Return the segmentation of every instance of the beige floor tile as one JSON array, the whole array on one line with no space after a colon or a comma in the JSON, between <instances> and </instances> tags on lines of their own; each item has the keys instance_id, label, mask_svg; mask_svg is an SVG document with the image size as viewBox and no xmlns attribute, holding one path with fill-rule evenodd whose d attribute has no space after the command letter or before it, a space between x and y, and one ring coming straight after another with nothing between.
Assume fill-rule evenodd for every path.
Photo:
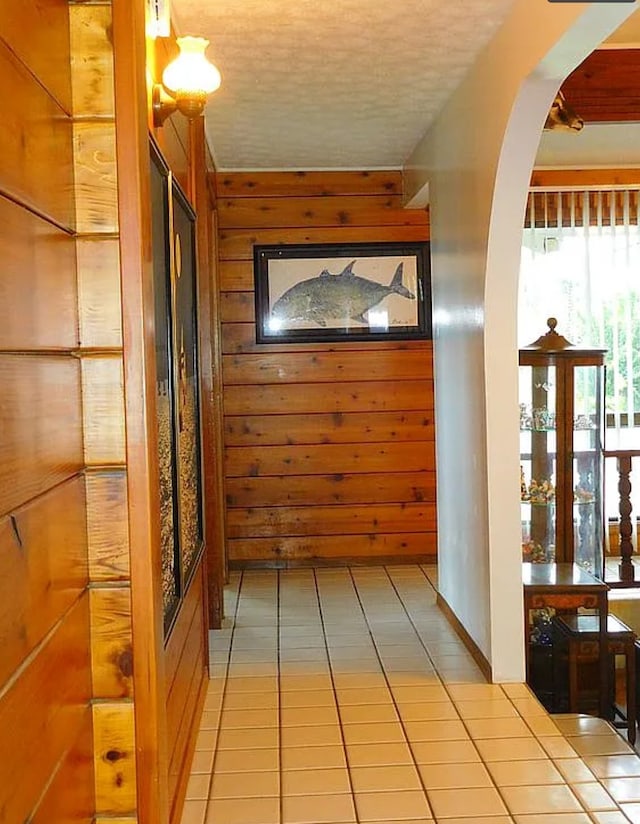
<instances>
[{"instance_id":1,"label":"beige floor tile","mask_svg":"<svg viewBox=\"0 0 640 824\"><path fill-rule=\"evenodd\" d=\"M278 680L274 677L232 677L227 680L226 693L247 692L272 692L277 694L278 688Z\"/></svg>"},{"instance_id":2,"label":"beige floor tile","mask_svg":"<svg viewBox=\"0 0 640 824\"><path fill-rule=\"evenodd\" d=\"M281 723L282 727L320 726L333 724L337 726L339 723L337 708L334 706L320 706L317 707L282 708L280 712Z\"/></svg>"},{"instance_id":3,"label":"beige floor tile","mask_svg":"<svg viewBox=\"0 0 640 824\"><path fill-rule=\"evenodd\" d=\"M235 799L212 799L209 803L206 820L207 824L252 824L279 824L280 818L280 803L278 798L265 798Z\"/></svg>"},{"instance_id":4,"label":"beige floor tile","mask_svg":"<svg viewBox=\"0 0 640 824\"><path fill-rule=\"evenodd\" d=\"M308 747L286 747L281 750L282 770L294 769L316 769L346 767L346 760L343 746L328 746Z\"/></svg>"},{"instance_id":5,"label":"beige floor tile","mask_svg":"<svg viewBox=\"0 0 640 824\"><path fill-rule=\"evenodd\" d=\"M380 792L403 790L421 790L422 788L419 776L415 767L407 765L395 765L391 766L350 767L351 781L355 793Z\"/></svg>"},{"instance_id":6,"label":"beige floor tile","mask_svg":"<svg viewBox=\"0 0 640 824\"><path fill-rule=\"evenodd\" d=\"M608 778L602 779L602 783L614 799L619 803L640 802L640 777L620 777L616 778Z\"/></svg>"},{"instance_id":7,"label":"beige floor tile","mask_svg":"<svg viewBox=\"0 0 640 824\"><path fill-rule=\"evenodd\" d=\"M299 662L282 662L279 669L281 678L292 677L300 677L315 676L330 677L330 669L328 661L322 662L299 661Z\"/></svg>"},{"instance_id":8,"label":"beige floor tile","mask_svg":"<svg viewBox=\"0 0 640 824\"><path fill-rule=\"evenodd\" d=\"M428 799L437 820L468 815L471 810L475 816L503 815L507 814L507 810L495 788L481 788L430 790L428 794Z\"/></svg>"},{"instance_id":9,"label":"beige floor tile","mask_svg":"<svg viewBox=\"0 0 640 824\"><path fill-rule=\"evenodd\" d=\"M306 690L323 690L332 689L332 681L329 674L311 674L307 675L282 675L280 678L280 692Z\"/></svg>"},{"instance_id":10,"label":"beige floor tile","mask_svg":"<svg viewBox=\"0 0 640 824\"><path fill-rule=\"evenodd\" d=\"M588 734L603 735L607 735L613 732L612 728L606 720L597 717L582 715L567 715L557 714L552 717L557 727L566 735L583 735Z\"/></svg>"},{"instance_id":11,"label":"beige floor tile","mask_svg":"<svg viewBox=\"0 0 640 824\"><path fill-rule=\"evenodd\" d=\"M278 662L278 654L276 646L269 649L235 649L231 652L230 659L230 663L232 667L240 664L249 665L253 664L258 665L267 663L274 664Z\"/></svg>"},{"instance_id":12,"label":"beige floor tile","mask_svg":"<svg viewBox=\"0 0 640 824\"><path fill-rule=\"evenodd\" d=\"M387 679L393 691L398 688L413 688L418 689L431 686L440 686L442 680L434 669L430 671L412 671L388 672Z\"/></svg>"},{"instance_id":13,"label":"beige floor tile","mask_svg":"<svg viewBox=\"0 0 640 824\"><path fill-rule=\"evenodd\" d=\"M600 783L594 781L572 785L572 790L587 811L598 810L603 811L610 810L616 810L617 806L613 799ZM621 779L625 781L630 779Z\"/></svg>"},{"instance_id":14,"label":"beige floor tile","mask_svg":"<svg viewBox=\"0 0 640 824\"><path fill-rule=\"evenodd\" d=\"M211 729L216 729L219 725L221 713L219 708L214 710L210 709L205 709L202 714L200 722L200 729L204 730Z\"/></svg>"},{"instance_id":15,"label":"beige floor tile","mask_svg":"<svg viewBox=\"0 0 640 824\"><path fill-rule=\"evenodd\" d=\"M230 772L244 772L248 773L277 770L279 766L279 750L273 747L272 749L220 750L215 755L214 769L215 773Z\"/></svg>"},{"instance_id":16,"label":"beige floor tile","mask_svg":"<svg viewBox=\"0 0 640 824\"><path fill-rule=\"evenodd\" d=\"M540 738L545 737L562 736L562 734L551 718L540 716L530 716L525 718L526 724L534 735Z\"/></svg>"},{"instance_id":17,"label":"beige floor tile","mask_svg":"<svg viewBox=\"0 0 640 824\"><path fill-rule=\"evenodd\" d=\"M340 711L340 717L343 724L394 722L399 720L397 712L394 706L390 702L385 704L375 704L348 706L341 706Z\"/></svg>"},{"instance_id":18,"label":"beige floor tile","mask_svg":"<svg viewBox=\"0 0 640 824\"><path fill-rule=\"evenodd\" d=\"M193 800L204 800L208 798L209 794L209 786L211 778L209 774L204 773L200 774L196 774L192 773L189 778L186 793L186 799Z\"/></svg>"},{"instance_id":19,"label":"beige floor tile","mask_svg":"<svg viewBox=\"0 0 640 824\"><path fill-rule=\"evenodd\" d=\"M424 785L427 790L484 787L492 786L491 777L483 764L473 762L471 763L422 764L419 767Z\"/></svg>"},{"instance_id":20,"label":"beige floor tile","mask_svg":"<svg viewBox=\"0 0 640 824\"><path fill-rule=\"evenodd\" d=\"M555 766L562 775L567 783L574 784L594 781L596 777L592 771L587 766L583 760L579 758L570 758L568 759L558 759L554 761Z\"/></svg>"},{"instance_id":21,"label":"beige floor tile","mask_svg":"<svg viewBox=\"0 0 640 824\"><path fill-rule=\"evenodd\" d=\"M181 820L181 824L203 824L205 818L207 802L206 800L186 800L184 804Z\"/></svg>"},{"instance_id":22,"label":"beige floor tile","mask_svg":"<svg viewBox=\"0 0 640 824\"><path fill-rule=\"evenodd\" d=\"M277 709L253 709L245 708L243 709L225 709L222 713L220 726L221 730L232 729L261 728L278 726L278 713Z\"/></svg>"},{"instance_id":23,"label":"beige floor tile","mask_svg":"<svg viewBox=\"0 0 640 824\"><path fill-rule=\"evenodd\" d=\"M297 795L340 794L351 793L351 787L349 779L349 771L345 768L327 768L329 769L289 770L283 770L282 777L282 795Z\"/></svg>"},{"instance_id":24,"label":"beige floor tile","mask_svg":"<svg viewBox=\"0 0 640 824\"><path fill-rule=\"evenodd\" d=\"M383 675L380 673L371 672L373 673L342 673L336 674L334 678L335 686L337 690L350 689L361 689L386 687L386 681Z\"/></svg>"},{"instance_id":25,"label":"beige floor tile","mask_svg":"<svg viewBox=\"0 0 640 824\"><path fill-rule=\"evenodd\" d=\"M399 703L398 708L403 721L406 722L436 720L457 720L459 716L455 705L451 702L426 702L422 703Z\"/></svg>"},{"instance_id":26,"label":"beige floor tile","mask_svg":"<svg viewBox=\"0 0 640 824\"><path fill-rule=\"evenodd\" d=\"M537 739L545 751L547 755L553 759L568 758L576 757L577 752L566 739L561 736L537 736Z\"/></svg>"},{"instance_id":27,"label":"beige floor tile","mask_svg":"<svg viewBox=\"0 0 640 824\"><path fill-rule=\"evenodd\" d=\"M598 756L590 756L585 758L585 763L593 772L597 778L635 777L640 776L640 758L636 755L626 755Z\"/></svg>"},{"instance_id":28,"label":"beige floor tile","mask_svg":"<svg viewBox=\"0 0 640 824\"><path fill-rule=\"evenodd\" d=\"M629 745L624 742L620 736L614 734L612 735L595 735L571 736L566 740L580 756L603 755L628 754L633 752Z\"/></svg>"},{"instance_id":29,"label":"beige floor tile","mask_svg":"<svg viewBox=\"0 0 640 824\"><path fill-rule=\"evenodd\" d=\"M462 818L457 817L444 819L442 820L448 824L513 824L514 819L509 816L499 816L483 816L470 818L466 816ZM552 822L548 822L548 824L555 824Z\"/></svg>"},{"instance_id":30,"label":"beige floor tile","mask_svg":"<svg viewBox=\"0 0 640 824\"><path fill-rule=\"evenodd\" d=\"M191 774L209 773L210 775L213 764L214 756L214 750L205 750L201 751L195 751L191 767Z\"/></svg>"},{"instance_id":31,"label":"beige floor tile","mask_svg":"<svg viewBox=\"0 0 640 824\"><path fill-rule=\"evenodd\" d=\"M221 729L218 738L218 750L241 749L255 749L274 748L278 746L279 736L279 731L277 727L272 728L248 729Z\"/></svg>"},{"instance_id":32,"label":"beige floor tile","mask_svg":"<svg viewBox=\"0 0 640 824\"><path fill-rule=\"evenodd\" d=\"M312 747L334 745L342 745L342 737L339 725L335 724L326 724L322 726L307 725L303 726L284 726L280 732L282 747L299 747L303 746Z\"/></svg>"},{"instance_id":33,"label":"beige floor tile","mask_svg":"<svg viewBox=\"0 0 640 824\"><path fill-rule=\"evenodd\" d=\"M426 721L414 721L405 723L405 728L407 737L410 742L427 741L441 741L464 740L469 739L469 735L465 726L460 720L428 720Z\"/></svg>"},{"instance_id":34,"label":"beige floor tile","mask_svg":"<svg viewBox=\"0 0 640 824\"><path fill-rule=\"evenodd\" d=\"M632 803L630 804L625 804L621 805L621 809L625 815L632 824L640 824L640 804L636 803Z\"/></svg>"},{"instance_id":35,"label":"beige floor tile","mask_svg":"<svg viewBox=\"0 0 640 824\"><path fill-rule=\"evenodd\" d=\"M322 689L320 690L310 690L290 691L282 692L280 697L281 709L289 711L296 709L315 708L330 708L335 707L336 699L332 689Z\"/></svg>"},{"instance_id":36,"label":"beige floor tile","mask_svg":"<svg viewBox=\"0 0 640 824\"><path fill-rule=\"evenodd\" d=\"M353 744L376 743L401 743L405 741L405 735L401 725L398 723L383 723L361 724L344 724L342 729L345 743L349 745Z\"/></svg>"},{"instance_id":37,"label":"beige floor tile","mask_svg":"<svg viewBox=\"0 0 640 824\"><path fill-rule=\"evenodd\" d=\"M418 742L412 743L411 748L417 764L444 764L477 762L481 760L473 741L463 741Z\"/></svg>"},{"instance_id":38,"label":"beige floor tile","mask_svg":"<svg viewBox=\"0 0 640 824\"><path fill-rule=\"evenodd\" d=\"M414 764L410 749L406 743L396 743L370 744L355 744L347 746L347 758L351 768L371 766Z\"/></svg>"},{"instance_id":39,"label":"beige floor tile","mask_svg":"<svg viewBox=\"0 0 640 824\"><path fill-rule=\"evenodd\" d=\"M484 762L515 760L546 759L547 755L538 741L532 737L526 738L486 739L476 741L476 745Z\"/></svg>"},{"instance_id":40,"label":"beige floor tile","mask_svg":"<svg viewBox=\"0 0 640 824\"><path fill-rule=\"evenodd\" d=\"M394 697L398 703L415 703L432 701L436 701L440 702L449 700L449 695L441 684L431 684L433 685L415 686L393 686L392 690Z\"/></svg>"},{"instance_id":41,"label":"beige floor tile","mask_svg":"<svg viewBox=\"0 0 640 824\"><path fill-rule=\"evenodd\" d=\"M570 812L580 812L582 809L578 801L569 788L564 785L539 785L535 786L502 786L501 793L503 798L512 815L565 813Z\"/></svg>"},{"instance_id":42,"label":"beige floor tile","mask_svg":"<svg viewBox=\"0 0 640 824\"><path fill-rule=\"evenodd\" d=\"M519 786L549 784L560 784L565 783L561 774L556 768L553 762L548 759L536 759L532 760L510 761L497 761L488 763L488 768L497 786Z\"/></svg>"},{"instance_id":43,"label":"beige floor tile","mask_svg":"<svg viewBox=\"0 0 640 824\"><path fill-rule=\"evenodd\" d=\"M600 812L595 811L591 813L593 824L629 824L629 819L621 812L608 811Z\"/></svg>"},{"instance_id":44,"label":"beige floor tile","mask_svg":"<svg viewBox=\"0 0 640 824\"><path fill-rule=\"evenodd\" d=\"M431 812L423 791L401 791L386 793L359 793L355 794L355 800L359 822L366 822L374 821L388 823L391 819L402 820L420 818L420 817L430 819Z\"/></svg>"},{"instance_id":45,"label":"beige floor tile","mask_svg":"<svg viewBox=\"0 0 640 824\"><path fill-rule=\"evenodd\" d=\"M322 824L351 822L356 820L352 796L348 794L319 794L317 795L295 796L285 796L282 801L282 824Z\"/></svg>"},{"instance_id":46,"label":"beige floor tile","mask_svg":"<svg viewBox=\"0 0 640 824\"><path fill-rule=\"evenodd\" d=\"M278 694L274 691L269 692L233 692L225 694L224 703L224 710L246 710L277 709L278 705Z\"/></svg>"},{"instance_id":47,"label":"beige floor tile","mask_svg":"<svg viewBox=\"0 0 640 824\"><path fill-rule=\"evenodd\" d=\"M532 735L531 731L523 720L518 717L510 718L468 719L465 722L467 727L472 738L477 739L493 739L522 738Z\"/></svg>"},{"instance_id":48,"label":"beige floor tile","mask_svg":"<svg viewBox=\"0 0 640 824\"><path fill-rule=\"evenodd\" d=\"M275 797L280 795L279 773L275 771L253 772L250 777L245 772L225 773L216 772L213 777L210 793L211 798L232 798Z\"/></svg>"},{"instance_id":49,"label":"beige floor tile","mask_svg":"<svg viewBox=\"0 0 640 824\"><path fill-rule=\"evenodd\" d=\"M479 701L482 700L499 699L505 697L502 689L499 685L483 683L485 684L459 684L451 685L448 689L451 698L455 701L475 700Z\"/></svg>"},{"instance_id":50,"label":"beige floor tile","mask_svg":"<svg viewBox=\"0 0 640 824\"><path fill-rule=\"evenodd\" d=\"M522 717L528 718L541 716L542 717L547 717L548 713L544 706L534 697L526 697L522 698L511 698L510 700L514 707Z\"/></svg>"},{"instance_id":51,"label":"beige floor tile","mask_svg":"<svg viewBox=\"0 0 640 824\"><path fill-rule=\"evenodd\" d=\"M505 698L494 699L475 701L456 701L454 705L461 718L465 719L484 719L518 717L518 713L512 702Z\"/></svg>"},{"instance_id":52,"label":"beige floor tile","mask_svg":"<svg viewBox=\"0 0 640 824\"><path fill-rule=\"evenodd\" d=\"M204 705L203 707L204 711L220 711L222 706L224 697L221 692L214 692L206 695Z\"/></svg>"},{"instance_id":53,"label":"beige floor tile","mask_svg":"<svg viewBox=\"0 0 640 824\"><path fill-rule=\"evenodd\" d=\"M591 819L585 812L574 812L572 813L545 814L517 815L511 819L517 824L591 824ZM475 822L469 822L469 824L475 824Z\"/></svg>"},{"instance_id":54,"label":"beige floor tile","mask_svg":"<svg viewBox=\"0 0 640 824\"><path fill-rule=\"evenodd\" d=\"M336 688L336 694L339 706L348 706L393 703L393 698L391 692L386 686L381 687L365 688Z\"/></svg>"},{"instance_id":55,"label":"beige floor tile","mask_svg":"<svg viewBox=\"0 0 640 824\"><path fill-rule=\"evenodd\" d=\"M218 730L201 730L197 735L195 747L196 751L205 750L213 751L215 747L218 734Z\"/></svg>"}]
</instances>

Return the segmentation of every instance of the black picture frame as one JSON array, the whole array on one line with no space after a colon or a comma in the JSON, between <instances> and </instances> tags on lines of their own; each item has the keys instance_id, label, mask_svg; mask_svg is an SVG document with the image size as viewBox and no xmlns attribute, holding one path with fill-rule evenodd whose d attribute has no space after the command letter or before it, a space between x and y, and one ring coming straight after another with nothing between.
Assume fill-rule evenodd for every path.
<instances>
[{"instance_id":1,"label":"black picture frame","mask_svg":"<svg viewBox=\"0 0 640 824\"><path fill-rule=\"evenodd\" d=\"M159 477L160 553L163 617L165 640L170 634L204 549L204 505L199 353L198 346L198 283L196 241L196 215L185 194L171 172L154 140L150 138L150 169L156 380L156 429Z\"/></svg>"},{"instance_id":2,"label":"black picture frame","mask_svg":"<svg viewBox=\"0 0 640 824\"><path fill-rule=\"evenodd\" d=\"M430 251L428 242L390 243L371 243L271 245L254 245L254 275L256 330L256 342L260 344L277 343L430 339L432 335L431 303Z\"/></svg>"}]
</instances>

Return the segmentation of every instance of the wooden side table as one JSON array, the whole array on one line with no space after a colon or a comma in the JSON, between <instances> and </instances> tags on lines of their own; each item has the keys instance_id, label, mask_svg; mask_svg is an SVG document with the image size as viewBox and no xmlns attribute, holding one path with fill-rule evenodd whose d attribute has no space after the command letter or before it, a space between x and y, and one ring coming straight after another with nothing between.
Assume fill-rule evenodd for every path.
<instances>
[{"instance_id":1,"label":"wooden side table","mask_svg":"<svg viewBox=\"0 0 640 824\"><path fill-rule=\"evenodd\" d=\"M526 673L528 683L530 679L529 621L529 610L551 608L558 610L576 610L581 607L597 610L598 615L599 663L600 681L599 708L601 718L610 718L611 712L609 705L609 676L607 642L608 585L574 563L546 564L522 563L522 572L524 603Z\"/></svg>"},{"instance_id":2,"label":"wooden side table","mask_svg":"<svg viewBox=\"0 0 640 824\"><path fill-rule=\"evenodd\" d=\"M559 635L558 642L562 639L566 644L568 663L568 695L570 712L578 712L579 691L578 674L578 664L592 662L599 658L599 620L597 615L557 615L554 624ZM634 744L636 736L636 656L635 644L637 636L631 629L614 616L609 615L607 622L607 654L609 658L609 674L614 671L616 654L625 656L626 695L626 723L628 742ZM611 695L610 704L615 716L615 695ZM610 679L610 685L615 689L614 684Z\"/></svg>"}]
</instances>

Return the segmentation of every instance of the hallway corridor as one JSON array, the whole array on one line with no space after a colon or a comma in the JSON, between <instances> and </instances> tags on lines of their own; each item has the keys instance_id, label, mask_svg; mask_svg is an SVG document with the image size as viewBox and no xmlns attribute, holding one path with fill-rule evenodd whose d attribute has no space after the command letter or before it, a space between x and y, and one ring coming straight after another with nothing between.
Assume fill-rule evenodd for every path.
<instances>
[{"instance_id":1,"label":"hallway corridor","mask_svg":"<svg viewBox=\"0 0 640 824\"><path fill-rule=\"evenodd\" d=\"M414 566L234 572L227 594L225 628L211 633L211 678L181 824L351 824L355 822L477 824L640 824L640 759L617 732L602 720L584 716L549 716L523 684L489 685L435 603L434 568Z\"/></svg>"}]
</instances>

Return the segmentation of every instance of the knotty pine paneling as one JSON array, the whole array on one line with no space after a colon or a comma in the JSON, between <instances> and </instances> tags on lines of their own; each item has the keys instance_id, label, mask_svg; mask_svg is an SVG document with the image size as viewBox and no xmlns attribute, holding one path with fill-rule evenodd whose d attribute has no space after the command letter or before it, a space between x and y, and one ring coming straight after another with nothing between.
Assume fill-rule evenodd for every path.
<instances>
[{"instance_id":1,"label":"knotty pine paneling","mask_svg":"<svg viewBox=\"0 0 640 824\"><path fill-rule=\"evenodd\" d=\"M90 593L92 669L93 697L101 699L115 699L133 696L133 662L130 587L103 586L93 588Z\"/></svg>"},{"instance_id":2,"label":"knotty pine paneling","mask_svg":"<svg viewBox=\"0 0 640 824\"><path fill-rule=\"evenodd\" d=\"M0 308L0 350L26 350L50 348L70 349L78 345L76 282L74 242L72 236L8 199L0 196Z\"/></svg>"},{"instance_id":3,"label":"knotty pine paneling","mask_svg":"<svg viewBox=\"0 0 640 824\"><path fill-rule=\"evenodd\" d=\"M298 475L292 480L290 476L248 477L228 477L226 483L226 500L229 508L247 508L289 506L312 506L334 504L401 503L409 500L435 502L435 471L408 472L404 471L360 474Z\"/></svg>"},{"instance_id":4,"label":"knotty pine paneling","mask_svg":"<svg viewBox=\"0 0 640 824\"><path fill-rule=\"evenodd\" d=\"M70 822L74 824L90 824L94 819L95 801L93 775L93 735L91 710L88 706L85 710L78 737L67 753L32 817L29 820L29 824L54 824Z\"/></svg>"},{"instance_id":5,"label":"knotty pine paneling","mask_svg":"<svg viewBox=\"0 0 640 824\"><path fill-rule=\"evenodd\" d=\"M253 172L229 174L222 172L215 176L218 195L222 198L227 197L261 198L290 197L293 191L296 197L366 195L402 194L402 173L398 171L324 172L302 171L273 173L268 175Z\"/></svg>"},{"instance_id":6,"label":"knotty pine paneling","mask_svg":"<svg viewBox=\"0 0 640 824\"><path fill-rule=\"evenodd\" d=\"M0 29L1 37L18 58L26 65L39 81L58 102L67 113L71 113L70 51L68 0L20 0L19 3L0 3Z\"/></svg>"},{"instance_id":7,"label":"knotty pine paneling","mask_svg":"<svg viewBox=\"0 0 640 824\"><path fill-rule=\"evenodd\" d=\"M0 702L0 808L5 822L20 822L28 820L49 780L58 768L83 727L91 692L89 649L89 612L88 597L86 592L65 615L52 634L13 681Z\"/></svg>"},{"instance_id":8,"label":"knotty pine paneling","mask_svg":"<svg viewBox=\"0 0 640 824\"><path fill-rule=\"evenodd\" d=\"M242 415L298 414L359 412L364 414L380 411L417 411L433 415L433 380L394 381L391 374L387 381L349 383L341 382L316 384L310 383L300 383L288 385L225 386L224 403L225 415L237 416ZM366 357L363 364L363 376L366 376Z\"/></svg>"},{"instance_id":9,"label":"knotty pine paneling","mask_svg":"<svg viewBox=\"0 0 640 824\"><path fill-rule=\"evenodd\" d=\"M386 241L401 242L422 241L428 233L428 218L424 224L388 227L383 229L376 227L342 225L331 228L297 228L293 227L238 229L221 229L219 236L219 256L221 261L230 260L252 259L254 244L290 244L323 243L375 242Z\"/></svg>"},{"instance_id":10,"label":"knotty pine paneling","mask_svg":"<svg viewBox=\"0 0 640 824\"><path fill-rule=\"evenodd\" d=\"M335 474L349 473L404 472L418 472L433 469L433 445L422 442L417 446L415 442L379 443L309 444L294 446L229 447L226 451L225 469L227 477L251 477L305 475L324 475L329 465Z\"/></svg>"},{"instance_id":11,"label":"knotty pine paneling","mask_svg":"<svg viewBox=\"0 0 640 824\"><path fill-rule=\"evenodd\" d=\"M61 355L0 355L0 383L3 399L0 412L0 514L7 514L20 505L79 472L83 467L80 380L80 371L77 359Z\"/></svg>"},{"instance_id":12,"label":"knotty pine paneling","mask_svg":"<svg viewBox=\"0 0 640 824\"><path fill-rule=\"evenodd\" d=\"M281 353L232 355L223 357L223 377L226 385L239 385L312 383L323 383L341 381L360 381L363 376L363 358L368 358L367 381L388 381L390 375L396 380L428 379L432 377L430 362L425 356L424 350L389 350L376 351L375 357L369 358L363 351L347 352L338 351L305 353L306 352L288 353L285 359Z\"/></svg>"},{"instance_id":13,"label":"knotty pine paneling","mask_svg":"<svg viewBox=\"0 0 640 824\"><path fill-rule=\"evenodd\" d=\"M98 816L106 814L131 814L136 812L136 763L134 709L133 702L111 701L93 703L94 758L96 801L96 812Z\"/></svg>"},{"instance_id":14,"label":"knotty pine paneling","mask_svg":"<svg viewBox=\"0 0 640 824\"><path fill-rule=\"evenodd\" d=\"M114 117L113 63L112 30L112 18L110 2L101 6L74 3L69 6L73 102L74 117Z\"/></svg>"},{"instance_id":15,"label":"knotty pine paneling","mask_svg":"<svg viewBox=\"0 0 640 824\"><path fill-rule=\"evenodd\" d=\"M87 471L86 478L87 518L90 578L92 582L127 582L130 577L127 489L126 470L122 468L109 470Z\"/></svg>"},{"instance_id":16,"label":"knotty pine paneling","mask_svg":"<svg viewBox=\"0 0 640 824\"><path fill-rule=\"evenodd\" d=\"M218 200L219 225L222 230L233 228L271 228L277 221L287 226L331 227L336 226L353 226L424 225L424 220L422 211L401 209L402 200L400 195L383 195L351 196L336 195L312 198L294 196L275 198L222 198Z\"/></svg>"},{"instance_id":17,"label":"knotty pine paneling","mask_svg":"<svg viewBox=\"0 0 640 824\"><path fill-rule=\"evenodd\" d=\"M313 564L339 564L347 562L375 563L433 558L437 550L437 537L435 531L406 533L385 534L380 532L352 535L338 540L334 535L284 536L244 539L229 539L228 544L230 555L238 565L262 565L266 563L309 562Z\"/></svg>"},{"instance_id":18,"label":"knotty pine paneling","mask_svg":"<svg viewBox=\"0 0 640 824\"><path fill-rule=\"evenodd\" d=\"M11 92L4 95L2 117L0 121L0 155L3 161L0 170L0 191L19 203L23 203L62 227L73 228L75 215L73 196L72 124L68 115L28 69L0 39L0 75L3 79L3 87ZM11 16L14 4L3 4Z\"/></svg>"},{"instance_id":19,"label":"knotty pine paneling","mask_svg":"<svg viewBox=\"0 0 640 824\"><path fill-rule=\"evenodd\" d=\"M88 583L84 477L77 476L12 512L11 516L0 519L0 566L3 571L0 582L0 685L5 683L8 677L33 650L78 599Z\"/></svg>"},{"instance_id":20,"label":"knotty pine paneling","mask_svg":"<svg viewBox=\"0 0 640 824\"><path fill-rule=\"evenodd\" d=\"M428 214L402 209L402 177L396 172L218 174L216 178L220 239L220 311L223 357L226 514L227 548L232 565L314 564L431 558L436 552L436 524L432 350L431 341L328 344L256 345L254 323L253 244L428 240Z\"/></svg>"},{"instance_id":21,"label":"knotty pine paneling","mask_svg":"<svg viewBox=\"0 0 640 824\"><path fill-rule=\"evenodd\" d=\"M420 411L397 411L393 412L376 412L376 428L371 427L365 416L357 412L347 413L342 412L299 415L280 414L271 416L227 416L225 422L225 441L228 448L242 446L253 447L275 445L320 444L354 444L383 442L408 442L434 441L435 429L433 416Z\"/></svg>"},{"instance_id":22,"label":"knotty pine paneling","mask_svg":"<svg viewBox=\"0 0 640 824\"><path fill-rule=\"evenodd\" d=\"M99 238L79 236L76 241L77 272L79 299L79 325L80 343L82 347L91 348L103 347L112 348L122 348L122 330L119 255L119 245L116 237Z\"/></svg>"},{"instance_id":23,"label":"knotty pine paneling","mask_svg":"<svg viewBox=\"0 0 640 824\"><path fill-rule=\"evenodd\" d=\"M84 447L86 465L124 464L125 457L124 382L122 356L118 354L108 354L103 356L91 356L82 358L83 409L84 421Z\"/></svg>"},{"instance_id":24,"label":"knotty pine paneling","mask_svg":"<svg viewBox=\"0 0 640 824\"><path fill-rule=\"evenodd\" d=\"M119 225L115 147L115 124L104 121L99 122L76 120L73 125L75 190L76 196L76 224L78 233L117 233Z\"/></svg>"}]
</instances>

